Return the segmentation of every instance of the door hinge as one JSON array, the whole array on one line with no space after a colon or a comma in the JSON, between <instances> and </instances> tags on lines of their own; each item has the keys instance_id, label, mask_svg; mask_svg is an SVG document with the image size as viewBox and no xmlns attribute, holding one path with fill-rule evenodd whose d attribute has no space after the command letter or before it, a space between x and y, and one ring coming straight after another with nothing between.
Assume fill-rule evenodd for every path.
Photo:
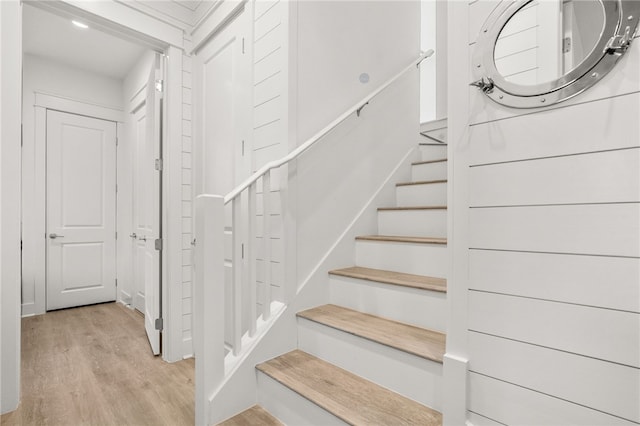
<instances>
[{"instance_id":1,"label":"door hinge","mask_svg":"<svg viewBox=\"0 0 640 426\"><path fill-rule=\"evenodd\" d=\"M155 170L160 171L164 170L163 169L163 160L161 159L156 159L155 162Z\"/></svg>"},{"instance_id":2,"label":"door hinge","mask_svg":"<svg viewBox=\"0 0 640 426\"><path fill-rule=\"evenodd\" d=\"M163 329L163 318L157 318L155 321L155 329L159 331L162 331Z\"/></svg>"},{"instance_id":3,"label":"door hinge","mask_svg":"<svg viewBox=\"0 0 640 426\"><path fill-rule=\"evenodd\" d=\"M115 285L117 289L118 284L118 280L116 278L115 281Z\"/></svg>"},{"instance_id":4,"label":"door hinge","mask_svg":"<svg viewBox=\"0 0 640 426\"><path fill-rule=\"evenodd\" d=\"M160 79L155 81L155 88L157 92L163 93L164 85L164 83L162 79Z\"/></svg>"},{"instance_id":5,"label":"door hinge","mask_svg":"<svg viewBox=\"0 0 640 426\"><path fill-rule=\"evenodd\" d=\"M21 147L23 147L23 124L21 124Z\"/></svg>"},{"instance_id":6,"label":"door hinge","mask_svg":"<svg viewBox=\"0 0 640 426\"><path fill-rule=\"evenodd\" d=\"M565 37L563 40L563 53L567 53L571 52L571 46L572 40L571 42L571 37Z\"/></svg>"},{"instance_id":7,"label":"door hinge","mask_svg":"<svg viewBox=\"0 0 640 426\"><path fill-rule=\"evenodd\" d=\"M118 233L116 232L115 232L115 237L116 241L118 237Z\"/></svg>"},{"instance_id":8,"label":"door hinge","mask_svg":"<svg viewBox=\"0 0 640 426\"><path fill-rule=\"evenodd\" d=\"M116 136L115 143L116 141L116 146L120 145L119 144L119 140Z\"/></svg>"},{"instance_id":9,"label":"door hinge","mask_svg":"<svg viewBox=\"0 0 640 426\"><path fill-rule=\"evenodd\" d=\"M242 150L242 156L246 155L245 154L245 142L246 141L242 140L242 146L241 144Z\"/></svg>"},{"instance_id":10,"label":"door hinge","mask_svg":"<svg viewBox=\"0 0 640 426\"><path fill-rule=\"evenodd\" d=\"M241 244L241 256L243 260L245 256L244 253L244 244L245 243Z\"/></svg>"},{"instance_id":11,"label":"door hinge","mask_svg":"<svg viewBox=\"0 0 640 426\"><path fill-rule=\"evenodd\" d=\"M154 244L155 250L160 251L162 250L163 243L163 239L161 238L154 240Z\"/></svg>"},{"instance_id":12,"label":"door hinge","mask_svg":"<svg viewBox=\"0 0 640 426\"><path fill-rule=\"evenodd\" d=\"M242 54L245 54L245 39L243 36L242 41Z\"/></svg>"}]
</instances>

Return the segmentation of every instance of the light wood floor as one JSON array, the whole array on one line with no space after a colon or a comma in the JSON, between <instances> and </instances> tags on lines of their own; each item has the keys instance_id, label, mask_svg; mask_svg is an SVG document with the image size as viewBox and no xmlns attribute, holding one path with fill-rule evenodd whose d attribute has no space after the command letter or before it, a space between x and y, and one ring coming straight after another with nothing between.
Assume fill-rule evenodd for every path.
<instances>
[{"instance_id":1,"label":"light wood floor","mask_svg":"<svg viewBox=\"0 0 640 426\"><path fill-rule=\"evenodd\" d=\"M3 425L194 425L194 359L169 364L152 355L146 338L142 315L118 304L110 303L52 312L22 320L22 390L20 407L16 411L3 415L0 420Z\"/></svg>"}]
</instances>

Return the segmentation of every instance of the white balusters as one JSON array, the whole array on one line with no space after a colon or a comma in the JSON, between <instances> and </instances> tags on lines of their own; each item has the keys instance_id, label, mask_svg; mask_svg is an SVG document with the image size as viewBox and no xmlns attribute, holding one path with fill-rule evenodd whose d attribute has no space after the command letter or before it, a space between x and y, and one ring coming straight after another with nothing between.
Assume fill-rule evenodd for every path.
<instances>
[{"instance_id":1,"label":"white balusters","mask_svg":"<svg viewBox=\"0 0 640 426\"><path fill-rule=\"evenodd\" d=\"M271 169L262 177L263 207L263 235L264 253L263 257L264 273L264 290L262 303L263 313L263 320L267 320L271 314L271 236L270 209L271 187Z\"/></svg>"},{"instance_id":2,"label":"white balusters","mask_svg":"<svg viewBox=\"0 0 640 426\"><path fill-rule=\"evenodd\" d=\"M247 243L245 251L245 257L247 260L245 263L245 288L249 288L249 336L252 337L256 334L257 310L257 296L256 273L256 252L254 247L256 236L256 188L257 184L255 182L249 186L248 190L247 211L248 209L247 226Z\"/></svg>"},{"instance_id":3,"label":"white balusters","mask_svg":"<svg viewBox=\"0 0 640 426\"><path fill-rule=\"evenodd\" d=\"M233 223L232 242L232 281L231 285L232 291L231 298L232 302L231 311L232 346L234 355L238 355L241 351L242 343L242 286L243 252L243 245L242 236L243 232L241 219L242 215L241 207L243 199L239 196L232 200L232 219Z\"/></svg>"}]
</instances>

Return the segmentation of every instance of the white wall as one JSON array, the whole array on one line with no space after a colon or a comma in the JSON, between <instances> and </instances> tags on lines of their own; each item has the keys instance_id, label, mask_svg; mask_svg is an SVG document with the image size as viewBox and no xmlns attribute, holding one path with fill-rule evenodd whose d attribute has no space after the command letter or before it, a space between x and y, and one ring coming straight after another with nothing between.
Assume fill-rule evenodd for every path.
<instances>
[{"instance_id":1,"label":"white wall","mask_svg":"<svg viewBox=\"0 0 640 426\"><path fill-rule=\"evenodd\" d=\"M44 200L45 182L43 181L45 162L45 146L36 145L35 94L41 93L79 102L88 106L97 106L116 111L122 111L122 81L69 67L37 56L24 54L23 65L23 163L22 173L23 185L22 203L24 208L23 227L22 315L41 314L45 312L45 287L44 276L45 246L43 236L45 231L46 215Z\"/></svg>"},{"instance_id":2,"label":"white wall","mask_svg":"<svg viewBox=\"0 0 640 426\"><path fill-rule=\"evenodd\" d=\"M465 333L469 345L457 344L459 350L469 357L469 417L479 424L497 422L504 424L632 424L640 422L640 253L640 125L636 119L640 113L640 44L636 41L617 67L597 85L570 101L543 109L517 110L496 105L474 87L460 92L451 101L460 107L450 109L449 122L456 137L450 141L453 158L454 208L459 212L454 227L458 271L450 285L467 291L455 293L463 305L468 302L468 320L454 317L451 325L455 334ZM496 2L481 0L464 6L472 29L479 29ZM468 62L469 52L456 52L460 64L467 64L468 74L455 77L460 88L479 77ZM476 33L470 32L468 48L474 50Z\"/></svg>"},{"instance_id":3,"label":"white wall","mask_svg":"<svg viewBox=\"0 0 640 426\"><path fill-rule=\"evenodd\" d=\"M301 143L401 70L418 57L420 36L420 2L371 2L351 1L347 2L299 2L297 20L298 41L297 50L297 142ZM336 132L327 136L319 145L302 156L297 165L297 220L298 285L303 281L338 238L410 147L415 146L419 122L419 109L418 70L405 77L385 94L386 101L374 99L362 112L361 118L350 117ZM358 78L363 73L369 74L369 83L362 84Z\"/></svg>"},{"instance_id":4,"label":"white wall","mask_svg":"<svg viewBox=\"0 0 640 426\"><path fill-rule=\"evenodd\" d=\"M421 25L420 48L423 52L429 49L434 49L434 56L423 62L420 67L420 122L422 123L435 120L437 116L436 109L437 85L436 78L436 64L439 59L439 49L436 50L437 46L437 28L438 24L437 15L437 2L434 0L421 0ZM444 23L439 24L444 26Z\"/></svg>"},{"instance_id":5,"label":"white wall","mask_svg":"<svg viewBox=\"0 0 640 426\"><path fill-rule=\"evenodd\" d=\"M18 178L20 174L20 155L21 68L22 62L20 45L21 37L22 8L18 1L2 1L0 7L0 83L0 242L0 413L6 413L18 407L20 390L20 253L20 183Z\"/></svg>"}]
</instances>

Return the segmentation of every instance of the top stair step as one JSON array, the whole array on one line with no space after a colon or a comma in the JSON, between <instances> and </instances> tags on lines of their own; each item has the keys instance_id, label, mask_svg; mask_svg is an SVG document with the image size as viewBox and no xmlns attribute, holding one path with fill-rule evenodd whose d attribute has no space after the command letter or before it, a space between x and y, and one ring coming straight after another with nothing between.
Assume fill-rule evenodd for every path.
<instances>
[{"instance_id":1,"label":"top stair step","mask_svg":"<svg viewBox=\"0 0 640 426\"><path fill-rule=\"evenodd\" d=\"M379 235L370 235L368 236L357 236L356 240L387 242L416 243L414 244L430 244L447 245L447 238L425 237L395 236Z\"/></svg>"},{"instance_id":2,"label":"top stair step","mask_svg":"<svg viewBox=\"0 0 640 426\"><path fill-rule=\"evenodd\" d=\"M299 312L297 316L383 345L391 347L413 355L442 364L445 351L445 341L446 337L443 333L383 318L335 305L329 304Z\"/></svg>"},{"instance_id":3,"label":"top stair step","mask_svg":"<svg viewBox=\"0 0 640 426\"><path fill-rule=\"evenodd\" d=\"M259 405L256 405L218 424L218 426L258 426L256 425L265 426L285 426L281 422Z\"/></svg>"},{"instance_id":4,"label":"top stair step","mask_svg":"<svg viewBox=\"0 0 640 426\"><path fill-rule=\"evenodd\" d=\"M445 162L449 161L445 158L442 159L430 160L414 162L412 164L413 166L417 166L427 164L431 164Z\"/></svg>"},{"instance_id":5,"label":"top stair step","mask_svg":"<svg viewBox=\"0 0 640 426\"><path fill-rule=\"evenodd\" d=\"M425 185L436 184L447 183L447 179L441 179L439 180L420 181L410 182L405 182L397 183L396 186L399 187L405 186L420 185Z\"/></svg>"},{"instance_id":6,"label":"top stair step","mask_svg":"<svg viewBox=\"0 0 640 426\"><path fill-rule=\"evenodd\" d=\"M347 268L330 271L329 274L334 275L394 285L440 292L446 293L446 279L442 278L437 278L384 270L376 269L355 266Z\"/></svg>"},{"instance_id":7,"label":"top stair step","mask_svg":"<svg viewBox=\"0 0 640 426\"><path fill-rule=\"evenodd\" d=\"M295 350L258 365L257 369L350 425L416 425L433 426L442 424L442 417L440 413L322 360L300 350Z\"/></svg>"}]
</instances>

